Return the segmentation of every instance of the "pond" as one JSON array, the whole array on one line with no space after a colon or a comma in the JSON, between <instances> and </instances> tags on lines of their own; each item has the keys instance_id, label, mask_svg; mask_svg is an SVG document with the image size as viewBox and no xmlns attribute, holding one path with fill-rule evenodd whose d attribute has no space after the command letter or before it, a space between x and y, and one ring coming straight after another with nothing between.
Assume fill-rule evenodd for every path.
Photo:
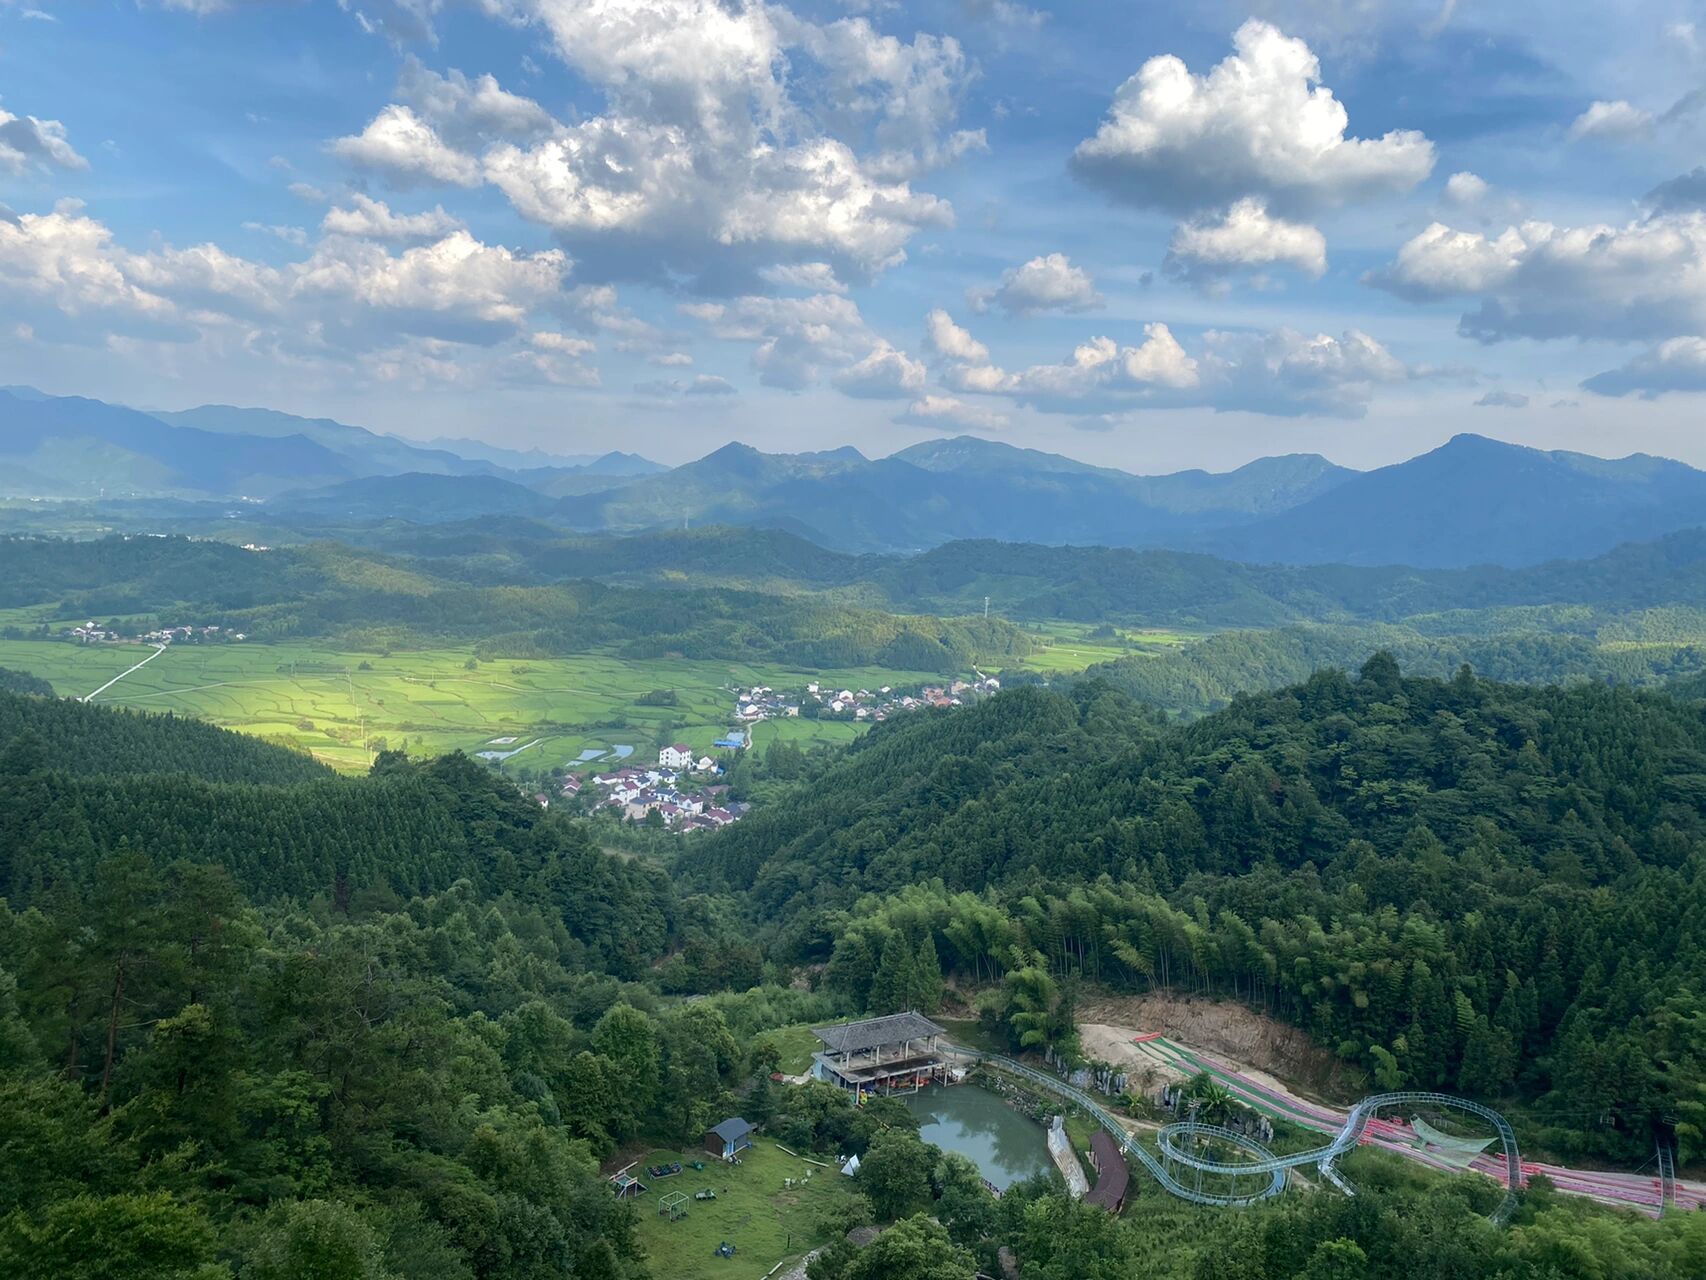
<instances>
[{"instance_id":1,"label":"pond","mask_svg":"<svg viewBox=\"0 0 1706 1280\"><path fill-rule=\"evenodd\" d=\"M926 1143L970 1157L987 1181L1001 1190L1053 1166L1047 1151L1045 1132L1040 1125L1012 1109L999 1096L971 1085L947 1087L932 1085L902 1100L921 1123L920 1136Z\"/></svg>"}]
</instances>

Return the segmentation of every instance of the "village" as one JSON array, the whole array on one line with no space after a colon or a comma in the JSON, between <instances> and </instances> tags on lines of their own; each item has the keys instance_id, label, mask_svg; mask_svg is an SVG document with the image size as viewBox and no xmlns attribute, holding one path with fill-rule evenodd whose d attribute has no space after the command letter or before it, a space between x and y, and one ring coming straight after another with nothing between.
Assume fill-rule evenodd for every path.
<instances>
[{"instance_id":1,"label":"village","mask_svg":"<svg viewBox=\"0 0 1706 1280\"><path fill-rule=\"evenodd\" d=\"M779 691L768 686L753 686L737 694L735 715L738 722L748 724L770 719L793 717L879 722L896 713L930 707L956 707L1000 691L999 679L980 676L975 681L955 680L945 685L928 685L907 689L885 685L876 690L840 688L810 682L798 693Z\"/></svg>"},{"instance_id":2,"label":"village","mask_svg":"<svg viewBox=\"0 0 1706 1280\"><path fill-rule=\"evenodd\" d=\"M697 755L686 744L672 744L660 749L656 766L633 766L585 777L569 773L559 786L564 797L578 796L587 785L595 788L596 806L614 808L622 818L641 823L655 813L666 829L677 832L716 829L737 821L749 810L748 804L728 798L729 786L719 781L724 767L709 755Z\"/></svg>"},{"instance_id":3,"label":"village","mask_svg":"<svg viewBox=\"0 0 1706 1280\"><path fill-rule=\"evenodd\" d=\"M141 643L161 645L176 643L198 643L243 641L248 638L245 633L225 630L220 625L187 625L157 628L133 634L127 634L119 630L116 623L106 626L92 621L73 627L63 634L81 644L112 643Z\"/></svg>"}]
</instances>

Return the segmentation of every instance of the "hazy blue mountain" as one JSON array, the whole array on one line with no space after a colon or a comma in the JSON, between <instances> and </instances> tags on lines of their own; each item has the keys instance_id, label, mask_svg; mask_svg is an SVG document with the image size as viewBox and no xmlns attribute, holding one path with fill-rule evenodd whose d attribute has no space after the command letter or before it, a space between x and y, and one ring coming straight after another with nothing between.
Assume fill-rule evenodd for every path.
<instances>
[{"instance_id":1,"label":"hazy blue mountain","mask_svg":"<svg viewBox=\"0 0 1706 1280\"><path fill-rule=\"evenodd\" d=\"M107 494L270 496L290 487L331 484L355 474L348 458L303 435L237 436L169 424L147 413L77 397L22 398L0 391L0 489L13 495L79 497Z\"/></svg>"},{"instance_id":2,"label":"hazy blue mountain","mask_svg":"<svg viewBox=\"0 0 1706 1280\"><path fill-rule=\"evenodd\" d=\"M454 452L417 445L326 418L305 418L273 410L222 405L205 405L182 411L155 411L151 415L172 425L190 427L226 435L271 438L298 435L313 440L348 460L352 474L434 473L439 474L492 474L499 468L486 460L471 460Z\"/></svg>"},{"instance_id":3,"label":"hazy blue mountain","mask_svg":"<svg viewBox=\"0 0 1706 1280\"><path fill-rule=\"evenodd\" d=\"M1254 523L1203 539L1198 545L1239 559L1291 563L1402 564L1425 567L1495 564L1515 566L1594 556L1614 546L1706 524L1706 473L1673 461L1637 454L1614 461L1565 451L1543 451L1465 434L1418 458L1356 476L1303 503Z\"/></svg>"},{"instance_id":4,"label":"hazy blue mountain","mask_svg":"<svg viewBox=\"0 0 1706 1280\"><path fill-rule=\"evenodd\" d=\"M850 448L820 454L770 455L736 443L665 474L642 479L617 490L565 502L565 517L575 528L632 531L689 523L743 524L787 529L827 546L848 551L908 551L966 537L1059 544L1159 545L1246 520L1316 496L1351 474L1320 459L1271 459L1220 477L1199 471L1164 477L1139 477L1053 455L969 438L930 442L873 462Z\"/></svg>"}]
</instances>

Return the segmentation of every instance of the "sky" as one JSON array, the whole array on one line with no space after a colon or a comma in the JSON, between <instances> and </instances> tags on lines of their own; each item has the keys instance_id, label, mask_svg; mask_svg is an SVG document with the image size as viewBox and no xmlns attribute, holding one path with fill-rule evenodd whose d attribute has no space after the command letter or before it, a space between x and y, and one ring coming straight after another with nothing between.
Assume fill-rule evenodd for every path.
<instances>
[{"instance_id":1,"label":"sky","mask_svg":"<svg viewBox=\"0 0 1706 1280\"><path fill-rule=\"evenodd\" d=\"M0 381L165 410L216 401L326 416L414 438L461 436L570 454L620 449L679 463L737 439L773 452L854 446L875 457L933 437L968 433L1141 472L1231 467L1267 453L1315 452L1360 468L1412 457L1463 431L1610 456L1646 451L1706 464L1706 4L1666 2L1493 4L1482 0L1024 4L1017 0L0 0Z\"/></svg>"}]
</instances>

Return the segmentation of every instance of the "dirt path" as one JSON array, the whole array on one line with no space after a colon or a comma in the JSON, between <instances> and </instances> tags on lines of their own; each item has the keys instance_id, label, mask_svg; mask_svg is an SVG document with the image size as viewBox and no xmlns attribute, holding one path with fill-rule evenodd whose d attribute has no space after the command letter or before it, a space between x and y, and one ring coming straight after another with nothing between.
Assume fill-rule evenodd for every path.
<instances>
[{"instance_id":1,"label":"dirt path","mask_svg":"<svg viewBox=\"0 0 1706 1280\"><path fill-rule=\"evenodd\" d=\"M1178 1078L1178 1068L1130 1043L1133 1036L1159 1032L1179 1043L1204 1050L1275 1088L1331 1099L1353 1099L1367 1090L1347 1064L1312 1042L1304 1032L1234 1002L1197 997L1154 993L1135 997L1104 997L1085 1001L1077 1011L1087 1053L1108 1061L1141 1069L1147 1065L1158 1071L1158 1080Z\"/></svg>"},{"instance_id":2,"label":"dirt path","mask_svg":"<svg viewBox=\"0 0 1706 1280\"><path fill-rule=\"evenodd\" d=\"M81 701L87 703L91 702L98 696L127 676L151 662L165 651L166 645L156 645L153 652L147 657L117 675L95 690L83 697Z\"/></svg>"}]
</instances>

